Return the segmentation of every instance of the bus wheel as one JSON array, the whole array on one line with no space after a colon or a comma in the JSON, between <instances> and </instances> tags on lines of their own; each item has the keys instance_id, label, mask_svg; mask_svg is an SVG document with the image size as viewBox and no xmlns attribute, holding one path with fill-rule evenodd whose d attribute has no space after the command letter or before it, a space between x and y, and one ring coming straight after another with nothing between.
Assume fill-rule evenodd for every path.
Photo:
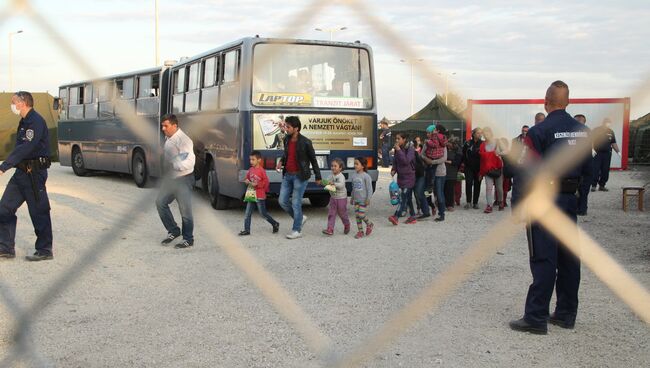
<instances>
[{"instance_id":1,"label":"bus wheel","mask_svg":"<svg viewBox=\"0 0 650 368\"><path fill-rule=\"evenodd\" d=\"M217 175L213 162L209 162L208 167L208 171L206 177L206 190L208 194L212 207L218 210L224 210L228 208L229 201L228 197L224 196L219 193L219 185Z\"/></svg>"},{"instance_id":2,"label":"bus wheel","mask_svg":"<svg viewBox=\"0 0 650 368\"><path fill-rule=\"evenodd\" d=\"M330 196L328 195L309 195L308 198L310 202L311 205L315 207L326 207L329 203Z\"/></svg>"},{"instance_id":3,"label":"bus wheel","mask_svg":"<svg viewBox=\"0 0 650 368\"><path fill-rule=\"evenodd\" d=\"M141 150L136 150L133 155L132 162L132 173L133 179L137 186L141 188L146 186L149 178L147 165L146 164L146 159L144 154Z\"/></svg>"},{"instance_id":4,"label":"bus wheel","mask_svg":"<svg viewBox=\"0 0 650 368\"><path fill-rule=\"evenodd\" d=\"M88 174L88 170L85 167L83 156L81 151L79 147L74 147L72 154L72 164L73 172L78 176L85 176Z\"/></svg>"}]
</instances>

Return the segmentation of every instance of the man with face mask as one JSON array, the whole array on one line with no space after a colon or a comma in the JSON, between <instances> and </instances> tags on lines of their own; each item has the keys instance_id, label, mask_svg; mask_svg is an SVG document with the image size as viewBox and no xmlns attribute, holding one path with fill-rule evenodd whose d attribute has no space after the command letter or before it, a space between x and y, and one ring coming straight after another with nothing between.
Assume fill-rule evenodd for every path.
<instances>
[{"instance_id":1,"label":"man with face mask","mask_svg":"<svg viewBox=\"0 0 650 368\"><path fill-rule=\"evenodd\" d=\"M49 138L48 128L44 119L33 108L33 96L28 92L20 91L13 94L11 108L13 112L21 117L17 131L16 146L7 158L0 166L0 176L8 170L15 167L16 171L8 183L0 202L0 258L15 258L15 234L17 221L16 210L26 201L37 238L35 245L36 251L33 256L25 257L29 261L53 260L52 245L52 231L50 213L50 206L45 185L48 177L47 169L50 165Z\"/></svg>"},{"instance_id":2,"label":"man with face mask","mask_svg":"<svg viewBox=\"0 0 650 368\"><path fill-rule=\"evenodd\" d=\"M592 133L593 141L593 148L596 153L593 159L593 166L594 170L591 187L591 191L595 193L597 184L599 191L607 191L609 190L605 187L608 180L612 153L612 148L618 155L620 153L613 130L610 128L611 122L609 118L605 118L601 126L594 129Z\"/></svg>"}]
</instances>

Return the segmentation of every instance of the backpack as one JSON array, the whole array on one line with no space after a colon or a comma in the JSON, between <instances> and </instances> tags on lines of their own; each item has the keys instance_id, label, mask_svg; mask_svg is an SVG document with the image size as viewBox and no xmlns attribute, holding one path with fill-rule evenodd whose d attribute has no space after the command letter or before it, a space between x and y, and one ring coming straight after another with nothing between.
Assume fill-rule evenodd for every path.
<instances>
[{"instance_id":1,"label":"backpack","mask_svg":"<svg viewBox=\"0 0 650 368\"><path fill-rule=\"evenodd\" d=\"M396 181L394 180L393 179L389 185L389 189L390 203L394 206L399 204L400 202L400 189Z\"/></svg>"}]
</instances>

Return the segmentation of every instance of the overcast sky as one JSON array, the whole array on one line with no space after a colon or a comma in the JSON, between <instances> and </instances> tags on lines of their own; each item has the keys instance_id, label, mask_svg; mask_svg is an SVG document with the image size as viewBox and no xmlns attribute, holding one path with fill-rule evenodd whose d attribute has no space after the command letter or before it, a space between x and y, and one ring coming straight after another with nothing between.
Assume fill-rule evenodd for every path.
<instances>
[{"instance_id":1,"label":"overcast sky","mask_svg":"<svg viewBox=\"0 0 650 368\"><path fill-rule=\"evenodd\" d=\"M552 80L562 79L569 84L573 97L632 97L632 119L650 112L650 97L640 98L634 93L646 83L644 94L650 95L650 25L650 0L584 1L509 1L491 0L477 1L373 0L366 2L371 14L379 18L436 71L455 74L450 79L451 88L466 98L481 99L504 98L541 98ZM296 38L328 39L329 35L312 29L346 26L347 30L335 33L334 39L342 41L360 40L372 46L375 54L378 115L400 120L410 115L410 67L399 60L405 58L358 14L333 0L305 26L296 18L301 10L313 2L305 0L264 1L188 0L160 0L160 52L162 60L194 55L242 37L258 35L265 37L277 36L290 27ZM32 3L103 76L154 66L154 0L69 0L51 1L41 0ZM0 23L0 90L8 89L7 65L8 61L7 33L21 29L25 32L14 37L14 88L36 91L47 90L54 94L60 84L86 77L37 25L22 16ZM414 98L417 111L437 93L444 93L444 85L437 87L423 81L416 68ZM0 1L3 9L8 1Z\"/></svg>"}]
</instances>

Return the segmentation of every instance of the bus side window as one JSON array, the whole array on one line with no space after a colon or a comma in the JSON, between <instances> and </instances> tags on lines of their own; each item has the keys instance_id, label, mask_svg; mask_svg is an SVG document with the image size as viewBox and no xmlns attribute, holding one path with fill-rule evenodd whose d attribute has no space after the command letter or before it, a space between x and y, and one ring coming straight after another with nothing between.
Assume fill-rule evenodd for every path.
<instances>
[{"instance_id":1,"label":"bus side window","mask_svg":"<svg viewBox=\"0 0 650 368\"><path fill-rule=\"evenodd\" d=\"M224 60L223 77L222 82L225 83L236 82L238 78L239 56L239 50L228 51L224 56Z\"/></svg>"},{"instance_id":2,"label":"bus side window","mask_svg":"<svg viewBox=\"0 0 650 368\"><path fill-rule=\"evenodd\" d=\"M188 77L188 90L185 96L185 112L195 112L199 110L199 98L200 90L199 92L200 79L199 68L200 62L196 62L187 67Z\"/></svg>"},{"instance_id":3,"label":"bus side window","mask_svg":"<svg viewBox=\"0 0 650 368\"><path fill-rule=\"evenodd\" d=\"M62 120L67 119L68 103L68 89L66 88L60 88L59 90L60 106L60 119Z\"/></svg>"},{"instance_id":4,"label":"bus side window","mask_svg":"<svg viewBox=\"0 0 650 368\"><path fill-rule=\"evenodd\" d=\"M217 56L213 56L204 60L202 64L202 80L201 105L200 109L203 111L218 110L218 102L219 90L217 85L219 65Z\"/></svg>"},{"instance_id":5,"label":"bus side window","mask_svg":"<svg viewBox=\"0 0 650 368\"><path fill-rule=\"evenodd\" d=\"M155 115L158 113L159 105L159 100L157 97L157 92L158 74L152 75L144 75L138 77L138 88L136 106L136 111L138 115ZM154 83L156 84L154 88Z\"/></svg>"},{"instance_id":6,"label":"bus side window","mask_svg":"<svg viewBox=\"0 0 650 368\"><path fill-rule=\"evenodd\" d=\"M238 49L227 52L223 56L223 73L222 84L220 88L219 97L220 104L219 106L221 110L237 109L239 106L240 87L238 83L239 73L239 58L240 50Z\"/></svg>"},{"instance_id":7,"label":"bus side window","mask_svg":"<svg viewBox=\"0 0 650 368\"><path fill-rule=\"evenodd\" d=\"M83 119L83 86L76 86L70 88L69 97L70 101L69 112L69 119L79 120Z\"/></svg>"},{"instance_id":8,"label":"bus side window","mask_svg":"<svg viewBox=\"0 0 650 368\"><path fill-rule=\"evenodd\" d=\"M185 67L181 68L173 71L173 86L172 109L173 113L183 112L183 107L185 87Z\"/></svg>"},{"instance_id":9,"label":"bus side window","mask_svg":"<svg viewBox=\"0 0 650 368\"><path fill-rule=\"evenodd\" d=\"M112 101L113 97L113 81L108 81L100 81L98 87L98 96L97 96L99 104L99 118L106 119L113 118L114 112Z\"/></svg>"},{"instance_id":10,"label":"bus side window","mask_svg":"<svg viewBox=\"0 0 650 368\"><path fill-rule=\"evenodd\" d=\"M86 84L84 90L83 103L85 107L84 110L84 119L97 119L97 105L95 105L93 99L93 95L94 89L92 84Z\"/></svg>"}]
</instances>

